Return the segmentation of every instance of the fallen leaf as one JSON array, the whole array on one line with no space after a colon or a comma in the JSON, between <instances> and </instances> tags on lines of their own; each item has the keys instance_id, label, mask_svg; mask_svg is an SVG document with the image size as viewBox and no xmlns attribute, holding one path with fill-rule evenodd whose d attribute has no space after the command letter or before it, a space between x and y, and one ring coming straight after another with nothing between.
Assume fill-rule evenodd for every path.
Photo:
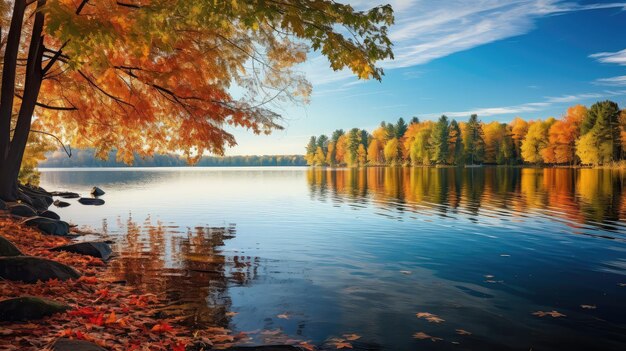
<instances>
[{"instance_id":1,"label":"fallen leaf","mask_svg":"<svg viewBox=\"0 0 626 351\"><path fill-rule=\"evenodd\" d=\"M276 316L278 317L276 318L285 319L289 319L289 316L286 314L280 314Z\"/></svg>"},{"instance_id":2,"label":"fallen leaf","mask_svg":"<svg viewBox=\"0 0 626 351\"><path fill-rule=\"evenodd\" d=\"M361 338L361 336L356 334L344 334L343 336L346 340L353 341L357 340Z\"/></svg>"},{"instance_id":3,"label":"fallen leaf","mask_svg":"<svg viewBox=\"0 0 626 351\"><path fill-rule=\"evenodd\" d=\"M441 323L445 321L445 320L436 315L426 312L419 312L416 314L417 318L421 318L425 319L429 322L434 323Z\"/></svg>"},{"instance_id":4,"label":"fallen leaf","mask_svg":"<svg viewBox=\"0 0 626 351\"><path fill-rule=\"evenodd\" d=\"M553 310L553 311L546 312L544 311L538 311L531 313L534 315L539 317L550 316L554 318L565 317L567 316L557 311Z\"/></svg>"},{"instance_id":5,"label":"fallen leaf","mask_svg":"<svg viewBox=\"0 0 626 351\"><path fill-rule=\"evenodd\" d=\"M417 332L413 334L413 338L421 340L429 339L434 342L441 340L443 340L443 339L436 337L434 337L423 332Z\"/></svg>"},{"instance_id":6,"label":"fallen leaf","mask_svg":"<svg viewBox=\"0 0 626 351\"><path fill-rule=\"evenodd\" d=\"M335 344L336 348L339 349L349 348L352 349L353 347L350 343L344 342L339 342Z\"/></svg>"},{"instance_id":7,"label":"fallen leaf","mask_svg":"<svg viewBox=\"0 0 626 351\"><path fill-rule=\"evenodd\" d=\"M456 329L456 333L460 335L472 335L472 333L462 329Z\"/></svg>"},{"instance_id":8,"label":"fallen leaf","mask_svg":"<svg viewBox=\"0 0 626 351\"><path fill-rule=\"evenodd\" d=\"M173 328L166 322L160 322L156 324L151 328L152 333L153 332L158 333L163 333L168 332L173 330Z\"/></svg>"},{"instance_id":9,"label":"fallen leaf","mask_svg":"<svg viewBox=\"0 0 626 351\"><path fill-rule=\"evenodd\" d=\"M596 309L596 305L588 305L582 304L584 305L580 305L581 308L586 309Z\"/></svg>"}]
</instances>

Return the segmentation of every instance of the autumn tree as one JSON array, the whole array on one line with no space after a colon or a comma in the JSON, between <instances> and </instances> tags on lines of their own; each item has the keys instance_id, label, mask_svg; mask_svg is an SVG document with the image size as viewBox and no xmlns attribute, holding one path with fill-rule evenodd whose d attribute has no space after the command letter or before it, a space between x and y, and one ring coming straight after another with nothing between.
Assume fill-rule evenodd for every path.
<instances>
[{"instance_id":1,"label":"autumn tree","mask_svg":"<svg viewBox=\"0 0 626 351\"><path fill-rule=\"evenodd\" d=\"M576 151L576 141L580 135L581 124L587 113L587 108L582 105L574 105L568 109L563 119L557 121L550 127L548 139L548 145L544 152L544 162L548 163L563 164L575 164L577 160Z\"/></svg>"},{"instance_id":2,"label":"autumn tree","mask_svg":"<svg viewBox=\"0 0 626 351\"><path fill-rule=\"evenodd\" d=\"M529 123L525 121L519 117L517 117L509 124L511 128L511 137L513 142L515 159L516 163L520 163L523 161L521 155L521 146L522 142L525 137L529 127Z\"/></svg>"},{"instance_id":3,"label":"autumn tree","mask_svg":"<svg viewBox=\"0 0 626 351\"><path fill-rule=\"evenodd\" d=\"M594 144L599 153L599 163L607 163L621 158L620 111L618 105L614 102L608 101L598 102L591 106L581 124L581 136L593 132L589 142Z\"/></svg>"},{"instance_id":4,"label":"autumn tree","mask_svg":"<svg viewBox=\"0 0 626 351\"><path fill-rule=\"evenodd\" d=\"M377 139L373 139L370 143L367 149L367 160L370 165L378 165L382 163L382 159L381 154L382 156L381 148L378 140Z\"/></svg>"},{"instance_id":5,"label":"autumn tree","mask_svg":"<svg viewBox=\"0 0 626 351\"><path fill-rule=\"evenodd\" d=\"M351 6L328 0L226 1L173 0L167 1L130 0L126 2L107 0L15 0L1 2L7 9L1 16L3 54L0 105L0 198L7 200L28 199L18 192L17 178L30 132L33 115L37 115L43 130L56 134L77 146L96 146L99 156L108 155L109 150L116 149L118 159L132 163L135 152L142 156L172 150L182 152L192 163L206 153L223 154L225 147L236 144L233 135L226 131L226 126L246 128L256 133L267 133L280 128L280 117L271 107L270 103L292 99L305 102L311 87L293 67L304 61L309 47L327 57L333 70L348 68L360 78L380 79L383 73L374 63L392 57L391 43L387 36L387 28L393 21L391 6L379 6L366 11L355 11ZM244 93L237 97L230 93L233 86L241 87Z\"/></svg>"},{"instance_id":6,"label":"autumn tree","mask_svg":"<svg viewBox=\"0 0 626 351\"><path fill-rule=\"evenodd\" d=\"M521 146L521 154L524 161L530 163L539 164L543 162L543 151L548 145L548 132L550 128L555 121L554 118L550 118L545 121L538 120L530 125Z\"/></svg>"},{"instance_id":7,"label":"autumn tree","mask_svg":"<svg viewBox=\"0 0 626 351\"><path fill-rule=\"evenodd\" d=\"M306 147L305 159L306 159L308 165L314 165L315 160L315 156L317 149L317 141L315 136L311 136L309 140L309 142Z\"/></svg>"},{"instance_id":8,"label":"autumn tree","mask_svg":"<svg viewBox=\"0 0 626 351\"><path fill-rule=\"evenodd\" d=\"M400 157L400 153L399 142L397 138L391 138L386 144L384 148L384 155L386 163L392 165L396 165L399 161Z\"/></svg>"}]
</instances>

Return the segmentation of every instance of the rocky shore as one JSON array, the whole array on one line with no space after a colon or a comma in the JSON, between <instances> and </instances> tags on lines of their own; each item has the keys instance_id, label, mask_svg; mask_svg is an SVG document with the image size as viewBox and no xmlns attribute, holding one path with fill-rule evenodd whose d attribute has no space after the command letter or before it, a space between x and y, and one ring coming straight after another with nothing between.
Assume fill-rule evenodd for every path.
<instances>
[{"instance_id":1,"label":"rocky shore","mask_svg":"<svg viewBox=\"0 0 626 351\"><path fill-rule=\"evenodd\" d=\"M61 208L71 205L62 199L77 199L80 205L101 205L106 202L100 198L106 193L95 186L90 197L81 197L78 193L64 192L50 192L38 187L22 186L20 190L27 200L11 203L0 202L0 350L51 350L55 351L150 350L192 351L201 350L263 350L267 351L306 350L324 350L342 348L353 348L352 344L333 341L329 344L316 347L304 341L293 340L292 345L248 346L252 339L245 333L232 334L230 330L220 327L193 329L181 323L185 316L167 315L162 309L167 303L162 296L157 296L108 277L108 261L115 258L109 241L102 237L97 240L89 240L74 226L62 220L50 207L55 206Z\"/></svg>"}]
</instances>

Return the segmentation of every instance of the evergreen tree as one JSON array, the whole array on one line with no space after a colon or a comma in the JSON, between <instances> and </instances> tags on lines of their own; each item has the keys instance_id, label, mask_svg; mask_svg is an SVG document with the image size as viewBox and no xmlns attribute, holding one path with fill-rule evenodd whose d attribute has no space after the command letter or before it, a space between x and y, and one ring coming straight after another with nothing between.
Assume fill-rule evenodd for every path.
<instances>
[{"instance_id":1,"label":"evergreen tree","mask_svg":"<svg viewBox=\"0 0 626 351\"><path fill-rule=\"evenodd\" d=\"M466 135L463 141L464 145L464 152L466 163L473 164L479 163L483 161L484 153L484 137L481 123L476 114L472 114L466 125L467 130Z\"/></svg>"},{"instance_id":2,"label":"evergreen tree","mask_svg":"<svg viewBox=\"0 0 626 351\"><path fill-rule=\"evenodd\" d=\"M395 137L398 139L402 138L406 132L408 127L406 123L403 118L399 118L394 127L393 130Z\"/></svg>"},{"instance_id":3,"label":"evergreen tree","mask_svg":"<svg viewBox=\"0 0 626 351\"><path fill-rule=\"evenodd\" d=\"M328 144L329 140L327 136L323 134L317 138L317 146L321 148L324 153L326 153L328 149Z\"/></svg>"},{"instance_id":4,"label":"evergreen tree","mask_svg":"<svg viewBox=\"0 0 626 351\"><path fill-rule=\"evenodd\" d=\"M449 151L448 163L453 164L463 164L463 144L461 132L460 128L458 124L455 120L451 120L449 128L449 147L448 151Z\"/></svg>"},{"instance_id":5,"label":"evergreen tree","mask_svg":"<svg viewBox=\"0 0 626 351\"><path fill-rule=\"evenodd\" d=\"M447 116L442 115L437 122L434 127L431 134L429 143L431 148L431 161L437 164L444 164L447 162L448 154L449 132L449 124Z\"/></svg>"}]
</instances>

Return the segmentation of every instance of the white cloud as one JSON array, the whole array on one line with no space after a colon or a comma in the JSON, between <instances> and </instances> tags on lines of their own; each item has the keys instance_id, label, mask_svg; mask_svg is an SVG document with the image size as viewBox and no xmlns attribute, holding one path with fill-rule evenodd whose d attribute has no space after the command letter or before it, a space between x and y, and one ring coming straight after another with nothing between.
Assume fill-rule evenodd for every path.
<instances>
[{"instance_id":1,"label":"white cloud","mask_svg":"<svg viewBox=\"0 0 626 351\"><path fill-rule=\"evenodd\" d=\"M443 114L449 117L467 117L472 114L476 114L480 116L485 117L500 115L508 115L524 113L541 111L554 105L581 101L591 99L601 99L616 96L626 95L626 90L611 91L607 90L600 93L586 93L571 95L566 95L555 97L545 97L544 101L536 102L532 102L516 105L495 107L477 108L464 111L452 111L440 113L420 114L416 114L429 118L435 118Z\"/></svg>"},{"instance_id":2,"label":"white cloud","mask_svg":"<svg viewBox=\"0 0 626 351\"><path fill-rule=\"evenodd\" d=\"M618 76L609 78L605 78L597 79L594 83L599 85L616 86L626 86L626 75L622 75L624 76Z\"/></svg>"},{"instance_id":3,"label":"white cloud","mask_svg":"<svg viewBox=\"0 0 626 351\"><path fill-rule=\"evenodd\" d=\"M603 52L590 55L591 58L596 58L599 62L606 63L611 63L621 65L626 65L626 49L616 52Z\"/></svg>"},{"instance_id":4,"label":"white cloud","mask_svg":"<svg viewBox=\"0 0 626 351\"><path fill-rule=\"evenodd\" d=\"M383 3L390 2L395 11L396 24L391 27L390 36L394 44L395 59L383 62L381 66L387 69L401 68L424 64L433 60L489 43L527 33L533 29L535 20L542 17L578 11L608 8L617 8L626 9L626 3L579 4L573 1L553 0L451 0L442 1L422 0L394 0L388 1L352 0L343 0L358 9L365 9ZM315 57L303 68L314 85L331 84L350 78L357 79L348 71L332 72L326 59L321 57ZM606 60L615 59L607 57L601 57Z\"/></svg>"}]
</instances>

